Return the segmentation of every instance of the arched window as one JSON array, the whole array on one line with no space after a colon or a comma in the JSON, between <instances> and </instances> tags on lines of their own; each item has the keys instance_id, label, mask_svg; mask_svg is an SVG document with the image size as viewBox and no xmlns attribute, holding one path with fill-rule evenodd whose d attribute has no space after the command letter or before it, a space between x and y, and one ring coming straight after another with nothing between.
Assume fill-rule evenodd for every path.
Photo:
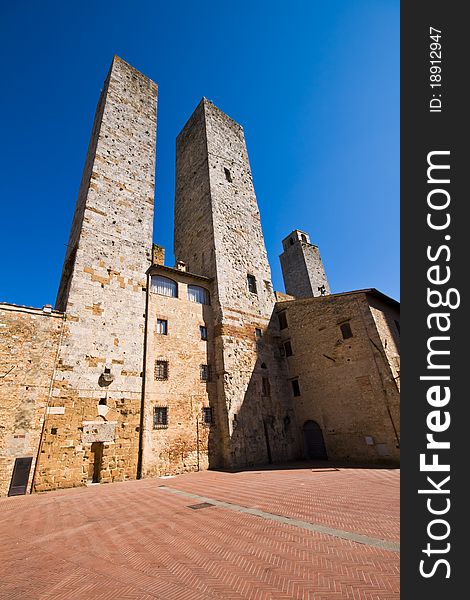
<instances>
[{"instance_id":1,"label":"arched window","mask_svg":"<svg viewBox=\"0 0 470 600\"><path fill-rule=\"evenodd\" d=\"M301 234L301 240L306 243L308 243L308 242L307 238L305 234Z\"/></svg>"},{"instance_id":2,"label":"arched window","mask_svg":"<svg viewBox=\"0 0 470 600\"><path fill-rule=\"evenodd\" d=\"M151 292L159 294L170 297L178 297L178 287L177 282L163 276L155 275L151 277Z\"/></svg>"},{"instance_id":3,"label":"arched window","mask_svg":"<svg viewBox=\"0 0 470 600\"><path fill-rule=\"evenodd\" d=\"M202 304L210 304L210 299L208 291L204 288L199 286L193 285L188 285L188 298L190 301Z\"/></svg>"}]
</instances>

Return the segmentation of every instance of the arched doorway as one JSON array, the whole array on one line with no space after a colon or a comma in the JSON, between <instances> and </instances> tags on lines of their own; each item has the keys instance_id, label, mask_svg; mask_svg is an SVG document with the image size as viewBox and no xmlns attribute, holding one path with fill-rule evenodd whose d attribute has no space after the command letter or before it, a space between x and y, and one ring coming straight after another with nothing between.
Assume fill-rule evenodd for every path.
<instances>
[{"instance_id":1,"label":"arched doorway","mask_svg":"<svg viewBox=\"0 0 470 600\"><path fill-rule=\"evenodd\" d=\"M327 455L321 428L315 421L309 420L304 423L303 429L304 439L305 457L308 459L316 459L327 460Z\"/></svg>"}]
</instances>

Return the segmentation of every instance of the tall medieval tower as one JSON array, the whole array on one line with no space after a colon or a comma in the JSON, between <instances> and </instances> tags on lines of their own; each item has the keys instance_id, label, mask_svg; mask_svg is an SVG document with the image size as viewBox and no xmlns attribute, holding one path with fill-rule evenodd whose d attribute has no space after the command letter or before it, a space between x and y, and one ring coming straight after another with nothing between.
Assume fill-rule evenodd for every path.
<instances>
[{"instance_id":1,"label":"tall medieval tower","mask_svg":"<svg viewBox=\"0 0 470 600\"><path fill-rule=\"evenodd\" d=\"M217 386L217 415L221 461L226 466L248 465L290 458L296 451L290 427L291 419L290 393L286 386L285 368L277 346L278 326L272 319L275 298L244 136L243 128L207 100L203 98L177 139L175 222L175 260L184 261L190 271L213 279L212 307L214 312L213 368Z\"/></svg>"},{"instance_id":2,"label":"tall medieval tower","mask_svg":"<svg viewBox=\"0 0 470 600\"><path fill-rule=\"evenodd\" d=\"M280 255L280 259L286 293L295 297L315 297L330 294L330 289L318 247L310 243L310 239L308 234L299 230L294 230L282 241L284 252Z\"/></svg>"},{"instance_id":3,"label":"tall medieval tower","mask_svg":"<svg viewBox=\"0 0 470 600\"><path fill-rule=\"evenodd\" d=\"M89 481L112 481L136 477L138 464L140 413L142 397L144 334L145 324L146 272L149 268L153 226L157 85L116 56L113 61L98 104L71 231L57 301L57 308L66 312L66 326L53 383L52 400L48 408L35 484L37 490L79 485Z\"/></svg>"}]
</instances>

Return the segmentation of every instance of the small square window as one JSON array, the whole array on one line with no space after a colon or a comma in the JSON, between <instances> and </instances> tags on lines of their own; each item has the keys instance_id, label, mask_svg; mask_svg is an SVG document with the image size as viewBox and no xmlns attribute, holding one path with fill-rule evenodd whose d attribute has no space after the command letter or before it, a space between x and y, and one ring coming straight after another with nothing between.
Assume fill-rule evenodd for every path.
<instances>
[{"instance_id":1,"label":"small square window","mask_svg":"<svg viewBox=\"0 0 470 600\"><path fill-rule=\"evenodd\" d=\"M282 330L288 327L286 312L284 311L279 313L278 314L279 326L281 330Z\"/></svg>"},{"instance_id":2,"label":"small square window","mask_svg":"<svg viewBox=\"0 0 470 600\"><path fill-rule=\"evenodd\" d=\"M210 373L210 369L209 365L205 364L201 364L203 365L200 365L200 380L203 381L207 382L211 380Z\"/></svg>"},{"instance_id":3,"label":"small square window","mask_svg":"<svg viewBox=\"0 0 470 600\"><path fill-rule=\"evenodd\" d=\"M349 322L340 325L340 327L343 339L348 339L354 336L353 335Z\"/></svg>"},{"instance_id":4,"label":"small square window","mask_svg":"<svg viewBox=\"0 0 470 600\"><path fill-rule=\"evenodd\" d=\"M288 357L292 356L293 354L291 343L289 340L285 342L284 343L285 356Z\"/></svg>"},{"instance_id":5,"label":"small square window","mask_svg":"<svg viewBox=\"0 0 470 600\"><path fill-rule=\"evenodd\" d=\"M161 319L157 319L156 332L160 335L167 335L168 329L168 324L167 320Z\"/></svg>"},{"instance_id":6,"label":"small square window","mask_svg":"<svg viewBox=\"0 0 470 600\"><path fill-rule=\"evenodd\" d=\"M168 361L164 360L157 360L155 363L155 379L158 380L167 380L168 378L169 365Z\"/></svg>"},{"instance_id":7,"label":"small square window","mask_svg":"<svg viewBox=\"0 0 470 600\"><path fill-rule=\"evenodd\" d=\"M200 339L205 341L208 339L207 334L207 327L205 326L201 326L199 327L200 333Z\"/></svg>"},{"instance_id":8,"label":"small square window","mask_svg":"<svg viewBox=\"0 0 470 600\"><path fill-rule=\"evenodd\" d=\"M257 290L256 279L253 275L247 275L247 279L248 289L251 293L257 294Z\"/></svg>"},{"instance_id":9,"label":"small square window","mask_svg":"<svg viewBox=\"0 0 470 600\"><path fill-rule=\"evenodd\" d=\"M203 407L203 423L207 425L211 425L213 422L213 411L211 407Z\"/></svg>"},{"instance_id":10,"label":"small square window","mask_svg":"<svg viewBox=\"0 0 470 600\"><path fill-rule=\"evenodd\" d=\"M299 381L296 379L292 380L291 379L291 383L293 394L296 397L301 395L300 390Z\"/></svg>"},{"instance_id":11,"label":"small square window","mask_svg":"<svg viewBox=\"0 0 470 600\"><path fill-rule=\"evenodd\" d=\"M160 429L168 427L168 407L163 407L156 406L154 409L154 429Z\"/></svg>"},{"instance_id":12,"label":"small square window","mask_svg":"<svg viewBox=\"0 0 470 600\"><path fill-rule=\"evenodd\" d=\"M264 397L270 396L270 383L268 378L267 377L263 377L262 380L262 396L266 396Z\"/></svg>"},{"instance_id":13,"label":"small square window","mask_svg":"<svg viewBox=\"0 0 470 600\"><path fill-rule=\"evenodd\" d=\"M232 177L229 169L224 167L224 171L225 175L227 181L231 183L232 181Z\"/></svg>"},{"instance_id":14,"label":"small square window","mask_svg":"<svg viewBox=\"0 0 470 600\"><path fill-rule=\"evenodd\" d=\"M57 428L53 427L51 429L51 433L52 435L56 435L57 433Z\"/></svg>"},{"instance_id":15,"label":"small square window","mask_svg":"<svg viewBox=\"0 0 470 600\"><path fill-rule=\"evenodd\" d=\"M262 330L259 328L255 328L255 334L256 338L261 338L262 336Z\"/></svg>"}]
</instances>

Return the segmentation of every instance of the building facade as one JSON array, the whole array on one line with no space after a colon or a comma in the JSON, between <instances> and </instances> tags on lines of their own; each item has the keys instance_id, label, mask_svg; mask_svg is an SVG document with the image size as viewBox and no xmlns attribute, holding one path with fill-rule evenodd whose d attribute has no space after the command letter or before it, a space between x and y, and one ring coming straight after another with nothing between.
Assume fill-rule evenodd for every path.
<instances>
[{"instance_id":1,"label":"building facade","mask_svg":"<svg viewBox=\"0 0 470 600\"><path fill-rule=\"evenodd\" d=\"M283 242L281 261L287 294L274 293L243 129L204 97L176 140L175 267L164 265L164 249L152 244L157 102L157 85L116 56L100 96L70 235L55 310L0 305L2 343L0 373L0 404L3 415L0 443L0 494L12 494L170 474L209 468L241 468L301 458L398 461L399 304L374 290L331 295L319 252L306 233L296 229Z\"/></svg>"}]
</instances>

